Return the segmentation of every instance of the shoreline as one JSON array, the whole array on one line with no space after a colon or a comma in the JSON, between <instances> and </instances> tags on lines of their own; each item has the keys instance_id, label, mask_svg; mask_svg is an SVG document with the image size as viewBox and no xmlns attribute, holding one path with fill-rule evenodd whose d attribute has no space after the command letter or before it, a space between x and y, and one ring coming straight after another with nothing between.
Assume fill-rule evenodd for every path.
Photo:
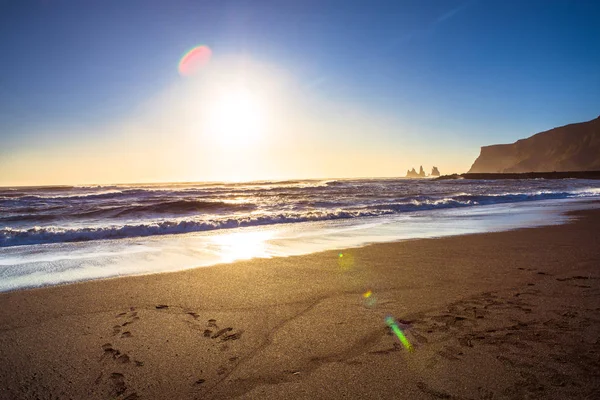
<instances>
[{"instance_id":1,"label":"shoreline","mask_svg":"<svg viewBox=\"0 0 600 400\"><path fill-rule=\"evenodd\" d=\"M600 171L554 171L552 172L531 172L499 173L487 172L489 173L479 172L470 172L459 174L455 174L445 175L434 178L436 180L469 179L472 180L478 180L527 179L550 179L554 180L561 179L587 179L596 180L600 179Z\"/></svg>"},{"instance_id":2,"label":"shoreline","mask_svg":"<svg viewBox=\"0 0 600 400\"><path fill-rule=\"evenodd\" d=\"M279 258L250 260L182 271L106 279L0 293L0 355L6 361L0 368L0 396L25 399L48 396L63 398L233 398L355 398L384 396L391 392L421 398L479 397L520 398L528 395L546 398L583 398L600 393L600 385L592 379L600 363L600 322L594 316L600 308L600 240L595 233L600 220L600 210L572 212L576 219L563 225L376 244L341 251L337 250ZM406 334L416 350L408 354L384 324L387 314L407 323ZM373 294L373 304L362 295L370 289Z\"/></svg>"},{"instance_id":3,"label":"shoreline","mask_svg":"<svg viewBox=\"0 0 600 400\"><path fill-rule=\"evenodd\" d=\"M248 227L178 235L153 236L145 238L122 239L0 248L0 254L13 260L13 264L0 266L4 279L0 283L0 293L129 276L137 276L202 268L244 260L299 256L331 250L357 248L372 244L512 230L524 228L568 223L568 212L599 207L600 201L583 199L553 199L431 210L424 213L336 220L324 222L307 222L300 224L278 224L271 226Z\"/></svg>"}]
</instances>

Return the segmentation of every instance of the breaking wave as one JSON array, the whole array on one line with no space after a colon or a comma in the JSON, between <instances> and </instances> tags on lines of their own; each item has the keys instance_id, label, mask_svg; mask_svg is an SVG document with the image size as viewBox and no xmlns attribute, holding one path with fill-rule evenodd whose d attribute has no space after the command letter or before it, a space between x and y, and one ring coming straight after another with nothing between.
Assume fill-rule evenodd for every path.
<instances>
[{"instance_id":1,"label":"breaking wave","mask_svg":"<svg viewBox=\"0 0 600 400\"><path fill-rule=\"evenodd\" d=\"M41 226L44 222L63 219L66 214L37 215L33 214L13 215L0 218L0 222L39 222L36 226L25 227L0 225L0 247L39 244L101 240L187 233L252 226L380 216L427 210L553 199L600 196L600 188L579 189L563 191L539 190L528 192L508 192L473 195L456 191L451 195L442 196L420 195L387 200L382 197L366 203L341 199L326 201L322 196L313 201L299 201L291 205L279 203L270 208L253 203L237 203L224 201L170 200L149 204L120 205L113 207L104 206L76 214L67 214L71 218L112 218L109 226ZM127 222L123 217L137 217L136 223ZM150 220L141 219L142 216L151 216ZM183 214L187 217L171 217ZM353 194L359 199L358 193Z\"/></svg>"}]
</instances>

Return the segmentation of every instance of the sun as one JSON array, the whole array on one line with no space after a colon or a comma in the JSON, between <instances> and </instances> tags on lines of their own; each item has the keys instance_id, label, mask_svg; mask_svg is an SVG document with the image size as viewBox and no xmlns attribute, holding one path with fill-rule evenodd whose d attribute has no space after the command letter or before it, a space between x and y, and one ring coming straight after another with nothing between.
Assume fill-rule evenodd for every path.
<instances>
[{"instance_id":1,"label":"sun","mask_svg":"<svg viewBox=\"0 0 600 400\"><path fill-rule=\"evenodd\" d=\"M234 87L232 88L225 88L215 95L208 114L208 128L210 135L220 143L229 147L233 146L237 147L250 144L259 140L264 133L266 118L266 112L264 102L258 94L247 88L243 87Z\"/></svg>"}]
</instances>

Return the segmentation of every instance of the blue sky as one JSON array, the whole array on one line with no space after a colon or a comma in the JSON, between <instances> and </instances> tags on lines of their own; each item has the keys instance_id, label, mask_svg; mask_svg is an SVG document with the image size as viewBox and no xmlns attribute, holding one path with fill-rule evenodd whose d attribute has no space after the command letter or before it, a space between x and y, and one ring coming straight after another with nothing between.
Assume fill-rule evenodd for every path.
<instances>
[{"instance_id":1,"label":"blue sky","mask_svg":"<svg viewBox=\"0 0 600 400\"><path fill-rule=\"evenodd\" d=\"M80 141L116 141L114 133L99 128L128 118L150 99L178 81L177 62L186 51L199 43L211 46L215 58L230 56L247 57L279 68L295 78L298 88L312 100L349 106L375 119L390 118L403 128L374 136L354 137L357 147L371 139L392 147L409 141L411 153L429 151L443 168L445 150L460 146L459 157L470 158L459 164L455 159L441 172L470 166L481 145L513 141L559 125L592 119L600 115L600 2L596 1L324 1L53 1L0 0L0 169L0 182L16 182L6 176L18 167L19 157L32 157L32 150L51 145L54 150L70 143L75 130ZM410 166L398 161L398 171L381 170L381 175L400 175ZM24 176L23 182L35 182L35 177ZM304 175L302 169L288 175ZM169 178L177 180L176 172Z\"/></svg>"}]
</instances>

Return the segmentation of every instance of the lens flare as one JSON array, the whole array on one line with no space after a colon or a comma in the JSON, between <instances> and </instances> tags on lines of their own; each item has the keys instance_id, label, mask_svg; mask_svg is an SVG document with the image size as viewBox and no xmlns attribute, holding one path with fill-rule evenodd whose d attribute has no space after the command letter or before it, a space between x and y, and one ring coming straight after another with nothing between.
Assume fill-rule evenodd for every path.
<instances>
[{"instance_id":1,"label":"lens flare","mask_svg":"<svg viewBox=\"0 0 600 400\"><path fill-rule=\"evenodd\" d=\"M413 346L411 345L402 331L399 327L394 318L390 316L385 317L385 321L388 326L398 338L404 347L409 351L413 351Z\"/></svg>"},{"instance_id":2,"label":"lens flare","mask_svg":"<svg viewBox=\"0 0 600 400\"><path fill-rule=\"evenodd\" d=\"M208 46L202 45L193 48L186 53L180 60L178 68L180 75L185 76L191 76L195 74L210 61L212 54L212 50Z\"/></svg>"},{"instance_id":3,"label":"lens flare","mask_svg":"<svg viewBox=\"0 0 600 400\"><path fill-rule=\"evenodd\" d=\"M374 307L376 303L376 298L372 291L373 290L368 290L367 292L363 293L362 298L363 296L363 301L365 306L369 308Z\"/></svg>"},{"instance_id":4,"label":"lens flare","mask_svg":"<svg viewBox=\"0 0 600 400\"><path fill-rule=\"evenodd\" d=\"M339 266L341 270L347 270L353 267L354 265L354 258L352 254L346 253L339 253L338 256L338 266Z\"/></svg>"}]
</instances>

